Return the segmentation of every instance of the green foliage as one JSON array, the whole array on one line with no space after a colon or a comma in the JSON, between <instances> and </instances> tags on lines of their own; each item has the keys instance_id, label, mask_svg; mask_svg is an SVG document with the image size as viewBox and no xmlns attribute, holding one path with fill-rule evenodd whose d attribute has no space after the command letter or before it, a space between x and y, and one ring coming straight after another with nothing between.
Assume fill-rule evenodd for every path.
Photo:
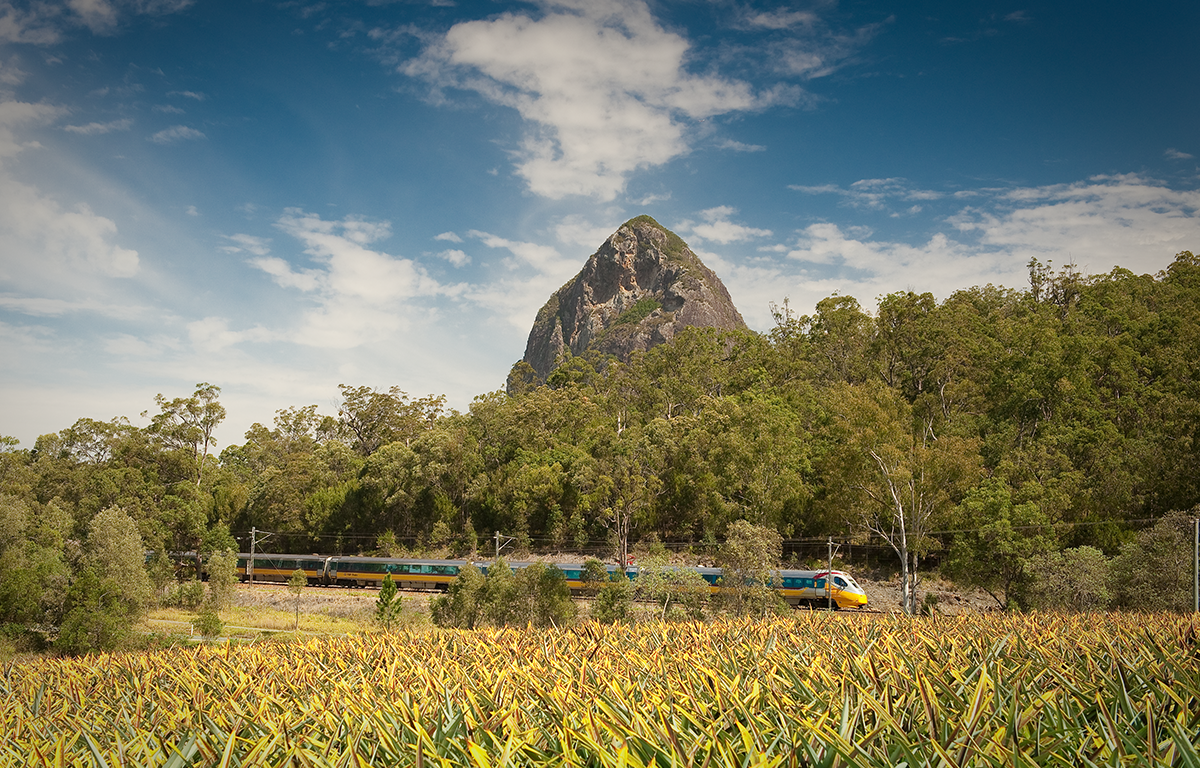
<instances>
[{"instance_id":1,"label":"green foliage","mask_svg":"<svg viewBox=\"0 0 1200 768\"><path fill-rule=\"evenodd\" d=\"M376 603L375 612L375 620L384 626L385 630L390 632L394 622L402 610L402 598L398 593L398 591L390 573L385 575Z\"/></svg>"},{"instance_id":2,"label":"green foliage","mask_svg":"<svg viewBox=\"0 0 1200 768\"><path fill-rule=\"evenodd\" d=\"M176 585L168 591L161 601L163 606L183 608L194 610L204 602L205 596L204 584L196 580L189 580Z\"/></svg>"},{"instance_id":3,"label":"green foliage","mask_svg":"<svg viewBox=\"0 0 1200 768\"><path fill-rule=\"evenodd\" d=\"M1118 605L1141 611L1174 611L1183 613L1193 610L1194 520L1200 516L1200 506L1188 512L1176 511L1159 520L1152 528L1139 532L1134 540L1124 545L1119 555L1111 563L1110 587Z\"/></svg>"},{"instance_id":4,"label":"green foliage","mask_svg":"<svg viewBox=\"0 0 1200 768\"><path fill-rule=\"evenodd\" d=\"M611 325L637 324L657 310L661 309L661 303L656 299L652 297L646 297L639 300L622 312L615 321Z\"/></svg>"},{"instance_id":5,"label":"green foliage","mask_svg":"<svg viewBox=\"0 0 1200 768\"><path fill-rule=\"evenodd\" d=\"M128 604L130 609L135 612L144 607L150 597L151 589L145 566L145 550L136 522L120 508L114 506L101 511L89 524L86 545L86 562L99 578L111 583L118 591L117 596Z\"/></svg>"},{"instance_id":6,"label":"green foliage","mask_svg":"<svg viewBox=\"0 0 1200 768\"><path fill-rule=\"evenodd\" d=\"M207 563L208 572L208 583L211 602L218 611L230 607L238 579L237 570L237 554L231 550L211 554Z\"/></svg>"},{"instance_id":7,"label":"green foliage","mask_svg":"<svg viewBox=\"0 0 1200 768\"><path fill-rule=\"evenodd\" d=\"M197 614L194 624L195 631L205 638L217 638L224 632L224 624L220 617L218 608L210 602L206 601Z\"/></svg>"},{"instance_id":8,"label":"green foliage","mask_svg":"<svg viewBox=\"0 0 1200 768\"><path fill-rule=\"evenodd\" d=\"M729 526L725 544L721 547L720 560L723 570L722 586L725 590L722 594L723 603L732 611L739 614L764 615L778 610L780 599L773 586L778 580L778 563L782 553L782 539L775 529L756 525L740 519Z\"/></svg>"},{"instance_id":9,"label":"green foliage","mask_svg":"<svg viewBox=\"0 0 1200 768\"><path fill-rule=\"evenodd\" d=\"M623 577L604 582L593 602L590 617L602 624L610 624L624 622L631 618L634 593L633 585Z\"/></svg>"},{"instance_id":10,"label":"green foliage","mask_svg":"<svg viewBox=\"0 0 1200 768\"><path fill-rule=\"evenodd\" d=\"M514 572L502 557L490 566L486 577L471 564L463 567L445 595L434 600L430 606L435 625L451 627L472 628L483 622L496 626L512 625L561 626L574 619L576 612L564 574L560 569L534 562Z\"/></svg>"},{"instance_id":11,"label":"green foliage","mask_svg":"<svg viewBox=\"0 0 1200 768\"><path fill-rule=\"evenodd\" d=\"M63 618L53 645L55 650L66 655L72 655L116 649L126 642L130 635L131 603L122 596L122 586L110 579L104 578L88 567L71 584L66 595Z\"/></svg>"},{"instance_id":12,"label":"green foliage","mask_svg":"<svg viewBox=\"0 0 1200 768\"><path fill-rule=\"evenodd\" d=\"M610 579L609 573L605 564L598 559L590 557L584 560L581 576L581 580L586 586L586 590L591 594L597 594Z\"/></svg>"},{"instance_id":13,"label":"green foliage","mask_svg":"<svg viewBox=\"0 0 1200 768\"><path fill-rule=\"evenodd\" d=\"M991 478L970 490L959 506L957 527L963 530L956 538L950 552L943 565L943 572L963 585L983 588L1004 609L1010 608L1027 572L1029 558L1054 550L1056 542L1054 531L1039 505L1033 502L1014 505L1010 486L998 478Z\"/></svg>"},{"instance_id":14,"label":"green foliage","mask_svg":"<svg viewBox=\"0 0 1200 768\"><path fill-rule=\"evenodd\" d=\"M449 587L446 595L434 599L431 603L431 612L434 623L440 626L473 629L483 614L486 581L482 571L469 563L460 569L458 575Z\"/></svg>"},{"instance_id":15,"label":"green foliage","mask_svg":"<svg viewBox=\"0 0 1200 768\"><path fill-rule=\"evenodd\" d=\"M658 612L658 618L662 620L682 619L687 620L701 620L704 616L704 610L709 601L711 592L710 585L700 574L690 568L680 568L654 562L640 565L634 585L636 594L640 599L654 603Z\"/></svg>"},{"instance_id":16,"label":"green foliage","mask_svg":"<svg viewBox=\"0 0 1200 768\"><path fill-rule=\"evenodd\" d=\"M541 563L532 563L518 570L515 579L519 601L511 621L532 624L536 626L562 626L572 621L576 615L576 607L572 601L565 575L559 568Z\"/></svg>"},{"instance_id":17,"label":"green foliage","mask_svg":"<svg viewBox=\"0 0 1200 768\"><path fill-rule=\"evenodd\" d=\"M1110 593L1107 585L1109 578L1109 562L1100 550L1089 545L1036 556L1028 560L1027 569L1031 583L1029 594L1030 607L1048 611L1079 612L1103 610L1110 604Z\"/></svg>"}]
</instances>

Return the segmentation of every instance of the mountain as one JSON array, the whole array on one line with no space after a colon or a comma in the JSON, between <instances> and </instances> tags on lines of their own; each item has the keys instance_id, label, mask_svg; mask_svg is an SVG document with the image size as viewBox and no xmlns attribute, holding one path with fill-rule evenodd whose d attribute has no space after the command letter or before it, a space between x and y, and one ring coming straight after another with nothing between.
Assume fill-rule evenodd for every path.
<instances>
[{"instance_id":1,"label":"mountain","mask_svg":"<svg viewBox=\"0 0 1200 768\"><path fill-rule=\"evenodd\" d=\"M542 382L567 355L579 356L589 349L626 360L633 351L643 351L671 340L683 327L696 326L731 330L747 328L722 281L685 244L682 239L645 214L627 221L598 248L578 275L555 292L538 313L528 339L523 362L529 365L538 382ZM514 376L522 365L514 365Z\"/></svg>"}]
</instances>

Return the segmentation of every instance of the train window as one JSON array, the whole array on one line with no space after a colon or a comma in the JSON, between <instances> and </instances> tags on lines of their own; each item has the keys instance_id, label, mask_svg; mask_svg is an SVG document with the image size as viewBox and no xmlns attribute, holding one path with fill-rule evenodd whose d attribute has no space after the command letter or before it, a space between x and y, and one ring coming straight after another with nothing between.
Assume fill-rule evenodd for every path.
<instances>
[{"instance_id":1,"label":"train window","mask_svg":"<svg viewBox=\"0 0 1200 768\"><path fill-rule=\"evenodd\" d=\"M837 586L844 588L848 586L845 580L839 576L835 576L834 581Z\"/></svg>"}]
</instances>

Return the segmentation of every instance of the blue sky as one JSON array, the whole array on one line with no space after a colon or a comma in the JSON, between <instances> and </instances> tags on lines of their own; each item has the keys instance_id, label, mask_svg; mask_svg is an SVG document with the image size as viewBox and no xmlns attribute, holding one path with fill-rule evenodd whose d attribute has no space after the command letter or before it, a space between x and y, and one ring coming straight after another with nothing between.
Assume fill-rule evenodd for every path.
<instances>
[{"instance_id":1,"label":"blue sky","mask_svg":"<svg viewBox=\"0 0 1200 768\"><path fill-rule=\"evenodd\" d=\"M1100 273L1119 265L1144 274L1164 269L1179 250L1200 248L1200 68L1194 63L1200 4L1180 2L672 2L552 0L529 2L102 0L0 0L0 431L30 447L38 435L67 427L78 418L139 417L156 395L185 396L201 380L220 385L229 416L218 437L225 446L280 408L313 404L334 413L339 382L445 395L460 410L476 395L501 388L510 365L521 357L534 313L622 221L646 212L682 236L723 279L751 328L769 330L771 303L787 299L802 313L836 290L873 310L878 296L897 290L932 291L941 300L957 289L988 282L1022 289L1030 257Z\"/></svg>"}]
</instances>

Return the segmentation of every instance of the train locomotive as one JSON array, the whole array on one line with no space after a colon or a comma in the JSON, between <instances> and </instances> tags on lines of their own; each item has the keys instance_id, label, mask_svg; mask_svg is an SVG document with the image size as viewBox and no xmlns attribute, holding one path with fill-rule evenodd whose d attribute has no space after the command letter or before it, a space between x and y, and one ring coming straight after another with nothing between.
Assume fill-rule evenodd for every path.
<instances>
[{"instance_id":1,"label":"train locomotive","mask_svg":"<svg viewBox=\"0 0 1200 768\"><path fill-rule=\"evenodd\" d=\"M303 571L310 585L361 587L378 587L389 573L399 589L445 591L465 566L472 564L485 574L490 563L461 560L432 560L397 558L274 554L262 553L253 555L253 566L249 553L238 553L238 572L242 581L267 581L286 582L297 569ZM795 607L824 607L831 601L837 609L861 609L867 606L868 598L864 590L848 573L838 570L780 570L775 572L772 585L785 601ZM583 594L590 586L583 581L584 566L579 563L553 564L562 571L573 594ZM692 567L709 585L714 594L721 590L722 568ZM640 567L633 565L624 568L624 577L636 582ZM616 565L606 565L610 578L618 578L621 573ZM517 570L530 564L526 562L510 562L509 566Z\"/></svg>"}]
</instances>

